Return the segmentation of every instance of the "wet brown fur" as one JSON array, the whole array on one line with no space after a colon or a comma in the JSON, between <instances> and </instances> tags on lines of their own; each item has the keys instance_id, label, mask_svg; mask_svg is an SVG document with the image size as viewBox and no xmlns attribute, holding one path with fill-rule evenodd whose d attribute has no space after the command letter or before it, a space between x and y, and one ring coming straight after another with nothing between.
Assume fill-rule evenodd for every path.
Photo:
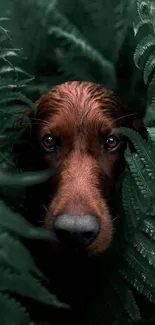
<instances>
[{"instance_id":1,"label":"wet brown fur","mask_svg":"<svg viewBox=\"0 0 155 325\"><path fill-rule=\"evenodd\" d=\"M52 229L53 220L58 214L63 213L74 215L83 215L88 213L96 215L101 220L101 230L97 238L88 249L92 254L97 254L104 251L110 245L113 235L113 225L108 204L112 190L123 166L123 147L114 153L110 153L105 150L103 145L105 137L113 132L116 127L124 126L134 128L143 135L145 134L145 127L139 118L129 110L113 92L104 88L100 85L89 82L67 82L52 89L37 101L38 109L36 117L31 116L34 123L34 128L38 143L45 134L49 133L53 136L59 136L61 140L61 146L58 154L44 154L44 158L48 166L54 166L57 170L57 176L51 179L51 200L44 221L44 226L49 229Z\"/></svg>"}]
</instances>

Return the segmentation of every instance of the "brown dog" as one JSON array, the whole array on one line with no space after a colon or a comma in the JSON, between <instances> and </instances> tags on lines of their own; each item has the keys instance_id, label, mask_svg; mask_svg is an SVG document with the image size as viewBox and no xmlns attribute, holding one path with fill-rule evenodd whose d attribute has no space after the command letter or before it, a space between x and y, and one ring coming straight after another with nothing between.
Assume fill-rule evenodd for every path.
<instances>
[{"instance_id":1,"label":"brown dog","mask_svg":"<svg viewBox=\"0 0 155 325\"><path fill-rule=\"evenodd\" d=\"M41 224L56 234L56 241L46 249L37 247L38 259L41 265L45 267L45 272L51 280L52 288L64 301L68 301L77 308L80 304L78 311L68 321L62 315L61 324L76 324L77 313L79 313L79 324L88 324L97 324L96 320L88 322L88 314L84 320L83 312L89 307L90 291L94 285L95 290L100 290L106 263L96 268L96 262L92 265L88 258L86 263L78 259L78 252L94 259L109 247L113 237L113 221L111 211L111 200L116 182L124 167L124 151L126 139L115 133L115 129L122 126L134 129L146 138L147 133L142 121L126 107L113 92L105 89L100 85L88 82L74 82L65 83L56 87L44 95L37 101L38 109L36 117L30 109L27 114L31 117L33 127L30 141L33 146L31 152L23 150L25 154L24 164L29 161L31 155L36 157L36 161L40 166L56 168L56 174L45 184L32 190L31 194L33 207L28 217L32 223L36 217L40 223L41 206L43 209L43 217ZM58 253L61 247L72 254L73 257L57 259ZM41 256L45 254L49 250L46 262L41 260ZM97 294L92 289L92 296L96 301ZM47 203L44 210L43 200ZM56 315L56 325L59 320ZM30 161L28 169L32 167ZM66 299L67 295L71 297Z\"/></svg>"},{"instance_id":2,"label":"brown dog","mask_svg":"<svg viewBox=\"0 0 155 325\"><path fill-rule=\"evenodd\" d=\"M94 254L104 251L110 245L113 235L113 225L108 204L117 179L123 167L123 157L125 140L120 136L114 132L115 128L122 126L130 127L140 132L143 136L147 133L142 121L129 111L129 110L112 91L105 89L100 85L87 82L67 82L51 90L37 101L38 107L37 117L31 116L34 123L34 135L37 140L37 144L42 152L43 159L47 166L55 166L57 171L56 176L51 179L49 191L51 202L49 202L48 209L43 222L45 227L54 231L57 237L57 245L62 244L69 247L82 250L86 250Z\"/></svg>"}]
</instances>

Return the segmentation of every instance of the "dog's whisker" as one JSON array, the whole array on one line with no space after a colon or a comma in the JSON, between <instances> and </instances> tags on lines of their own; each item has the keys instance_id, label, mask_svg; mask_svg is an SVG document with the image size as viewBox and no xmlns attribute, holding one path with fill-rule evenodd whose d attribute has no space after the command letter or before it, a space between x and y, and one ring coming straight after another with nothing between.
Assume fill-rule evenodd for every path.
<instances>
[{"instance_id":1,"label":"dog's whisker","mask_svg":"<svg viewBox=\"0 0 155 325\"><path fill-rule=\"evenodd\" d=\"M137 111L136 113L127 114L115 119L114 120L115 123L117 121L131 116L138 115Z\"/></svg>"},{"instance_id":2,"label":"dog's whisker","mask_svg":"<svg viewBox=\"0 0 155 325\"><path fill-rule=\"evenodd\" d=\"M43 201L40 201L41 205L42 205L46 212L48 212L48 210L46 206L41 202Z\"/></svg>"},{"instance_id":3,"label":"dog's whisker","mask_svg":"<svg viewBox=\"0 0 155 325\"><path fill-rule=\"evenodd\" d=\"M37 220L37 223L41 225L44 225L44 220Z\"/></svg>"},{"instance_id":4,"label":"dog's whisker","mask_svg":"<svg viewBox=\"0 0 155 325\"><path fill-rule=\"evenodd\" d=\"M112 219L112 222L116 221L119 217L120 216L116 216L116 217Z\"/></svg>"}]
</instances>

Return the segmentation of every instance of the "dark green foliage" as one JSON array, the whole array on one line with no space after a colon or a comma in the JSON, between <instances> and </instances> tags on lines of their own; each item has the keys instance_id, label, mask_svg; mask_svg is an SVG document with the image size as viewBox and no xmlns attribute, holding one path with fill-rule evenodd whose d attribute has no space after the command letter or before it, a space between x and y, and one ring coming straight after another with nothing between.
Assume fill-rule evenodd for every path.
<instances>
[{"instance_id":1,"label":"dark green foliage","mask_svg":"<svg viewBox=\"0 0 155 325\"><path fill-rule=\"evenodd\" d=\"M148 128L148 141L144 140L135 131L128 129L120 129L116 131L127 137L129 141L125 153L125 157L127 165L120 181L122 190L122 204L119 192L119 205L117 214L121 215L122 225L121 233L119 232L113 247L115 259L104 284L102 297L96 299L96 306L90 306L84 322L87 325L96 324L117 325L154 324L155 286L155 193L154 189L155 175L155 75L155 6L153 0L110 0L103 1L73 0L52 0L6 0L0 2L0 10L2 17L0 20L0 194L2 199L0 205L0 324L9 324L35 325L31 316L26 302L22 302L22 297L41 303L58 307L65 307L46 288L47 283L34 261L31 254L26 245L29 241L48 240L53 237L48 233L31 226L22 217L11 209L24 204L25 192L25 187L43 182L55 171L25 172L17 168L12 150L15 144L20 143L24 131L31 126L29 119L23 114L27 106L31 106L36 112L37 108L33 101L41 94L53 86L68 80L86 80L100 83L107 87L114 89L133 107L134 112L144 113L146 108L145 122ZM144 309L136 298L139 292L146 307ZM147 307L151 313L147 315ZM130 145L132 141L134 152Z\"/></svg>"},{"instance_id":2,"label":"dark green foliage","mask_svg":"<svg viewBox=\"0 0 155 325\"><path fill-rule=\"evenodd\" d=\"M19 299L22 297L37 301L43 304L52 305L60 308L65 306L59 302L55 296L48 292L45 285L44 277L36 266L30 253L26 247L22 242L22 238L31 239L31 241L40 240L52 240L51 235L41 229L39 230L29 225L23 217L15 213L1 200L0 203L0 292L0 324L25 324L29 325L31 320L27 306L24 306ZM0 190L1 196L13 205L17 200L19 206L19 201L24 194L25 186L39 183L44 181L52 175L53 171L27 172L22 172L17 169L14 161L14 157L12 151L14 145L20 142L21 137L24 131L28 126L31 127L29 120L23 113L27 104L35 110L37 106L21 92L25 85L33 79L19 67L14 65L10 61L11 57L17 57L18 49L7 48L3 46L0 50L0 58L1 62L0 71ZM2 37L1 43L5 42L8 37L7 31L2 28L0 32ZM28 78L20 81L20 74ZM22 128L18 128L18 122L22 122Z\"/></svg>"},{"instance_id":3,"label":"dark green foliage","mask_svg":"<svg viewBox=\"0 0 155 325\"><path fill-rule=\"evenodd\" d=\"M154 19L155 9L153 1L142 1L138 0L137 5L138 17L134 24L134 33L137 39L138 43L134 55L134 61L136 66L142 70L144 83L148 86L148 95L147 110L145 118L145 121L148 126L154 126L154 108L155 110L154 94L155 80L154 82L155 55L154 57L155 49L155 40Z\"/></svg>"},{"instance_id":4,"label":"dark green foliage","mask_svg":"<svg viewBox=\"0 0 155 325\"><path fill-rule=\"evenodd\" d=\"M56 297L50 293L48 291L45 286L45 282L43 276L37 267L30 253L26 247L22 242L22 238L34 240L52 240L51 234L44 230L34 228L21 216L12 212L5 204L3 201L0 201L0 293L0 324L21 324L30 325L30 319L29 310L20 301L20 297L28 298L40 302L44 304L56 306L58 308L67 306L58 301Z\"/></svg>"},{"instance_id":5,"label":"dark green foliage","mask_svg":"<svg viewBox=\"0 0 155 325\"><path fill-rule=\"evenodd\" d=\"M118 88L118 82L115 71L115 64L119 57L119 51L126 37L128 29L133 20L134 14L134 0L129 0L119 1L121 0L103 1L99 0L95 1L74 0L70 1L68 6L68 0L48 0L44 1L28 0L26 3L21 0L11 1L7 0L0 4L0 8L4 11L9 12L10 21L6 24L13 34L13 43L15 47L24 48L24 53L28 60L23 62L24 69L35 76L35 83L28 88L31 94L43 92L50 87L68 80L86 80L101 83L110 88Z\"/></svg>"},{"instance_id":6,"label":"dark green foliage","mask_svg":"<svg viewBox=\"0 0 155 325\"><path fill-rule=\"evenodd\" d=\"M136 152L132 153L129 146L126 148L125 157L128 164L122 185L123 206L125 211L124 218L124 238L122 237L120 241L120 254L122 258L122 262L119 268L119 271L127 281L151 302L155 303L155 283L154 279L155 269L155 250L154 239L155 225L154 221L155 207L154 193L153 189L154 185L153 181L155 172L154 157L153 158L154 145L150 135L146 147L146 141L142 139L140 135L134 131L129 129L122 128L116 131L125 135L131 140L135 147Z\"/></svg>"}]
</instances>

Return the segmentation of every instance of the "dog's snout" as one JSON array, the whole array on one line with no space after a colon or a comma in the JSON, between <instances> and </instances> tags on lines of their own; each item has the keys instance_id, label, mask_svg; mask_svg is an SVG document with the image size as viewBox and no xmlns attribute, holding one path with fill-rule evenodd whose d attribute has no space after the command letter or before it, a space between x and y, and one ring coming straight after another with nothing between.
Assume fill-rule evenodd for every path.
<instances>
[{"instance_id":1,"label":"dog's snout","mask_svg":"<svg viewBox=\"0 0 155 325\"><path fill-rule=\"evenodd\" d=\"M65 214L61 214L63 215L58 215L55 220L53 226L53 230L60 241L62 243L69 245L83 248L89 246L96 238L99 233L100 229L100 219L93 215L75 216L73 216Z\"/></svg>"}]
</instances>

